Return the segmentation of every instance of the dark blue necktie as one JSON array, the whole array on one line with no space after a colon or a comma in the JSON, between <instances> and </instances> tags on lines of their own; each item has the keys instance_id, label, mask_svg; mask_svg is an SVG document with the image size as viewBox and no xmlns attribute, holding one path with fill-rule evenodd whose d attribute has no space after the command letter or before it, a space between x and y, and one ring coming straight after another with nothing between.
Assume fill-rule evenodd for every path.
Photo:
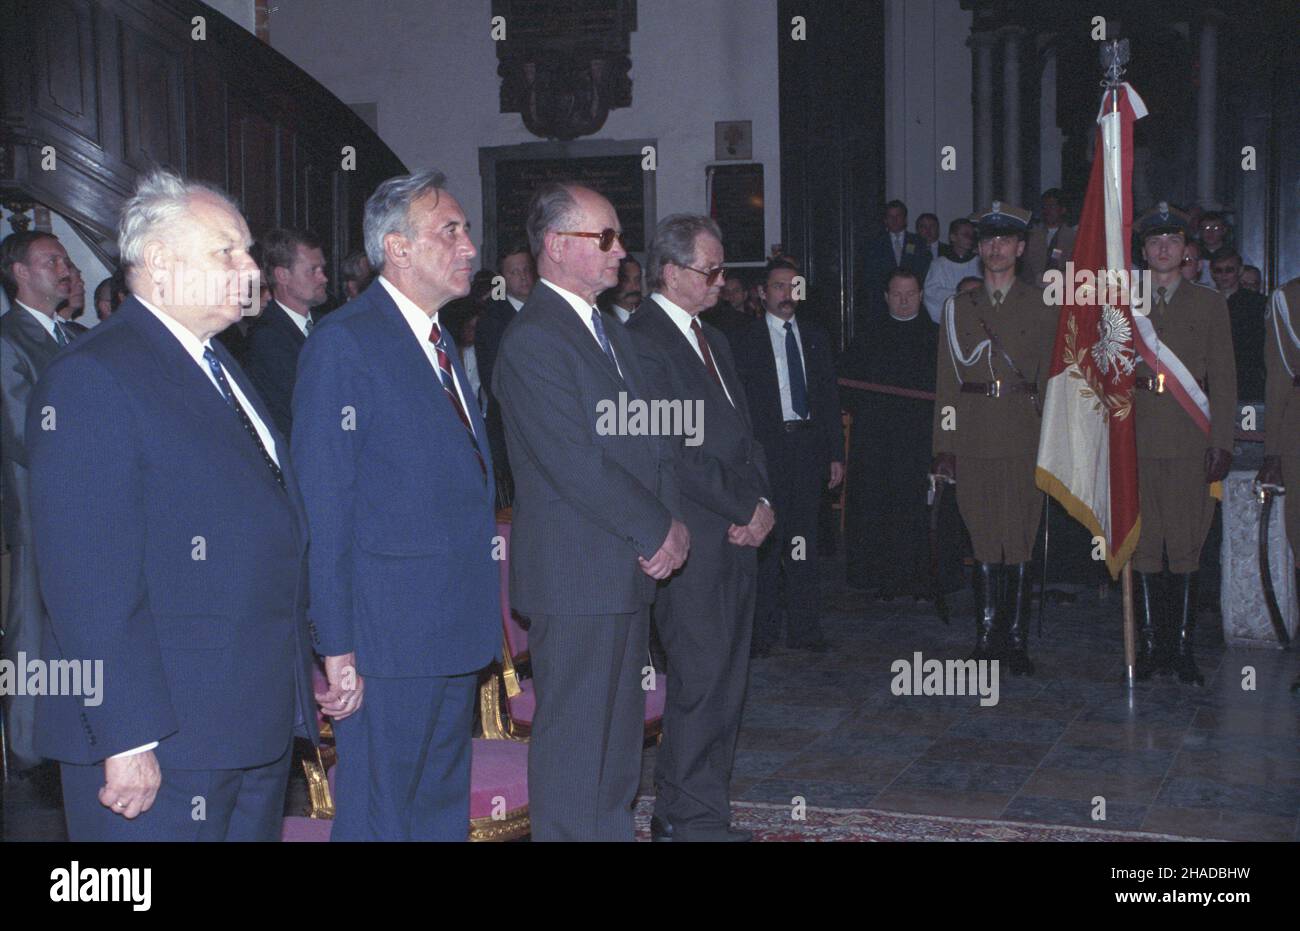
<instances>
[{"instance_id":1,"label":"dark blue necktie","mask_svg":"<svg viewBox=\"0 0 1300 931\"><path fill-rule=\"evenodd\" d=\"M806 419L808 415L807 390L804 370L798 344L790 321L786 321L784 325L786 350L791 402L792 409L800 419Z\"/></svg>"},{"instance_id":2,"label":"dark blue necktie","mask_svg":"<svg viewBox=\"0 0 1300 931\"><path fill-rule=\"evenodd\" d=\"M597 339L600 344L602 349L609 358L621 376L621 370L619 367L610 342L606 334L601 318L601 314L598 308L592 307L591 318Z\"/></svg>"},{"instance_id":3,"label":"dark blue necktie","mask_svg":"<svg viewBox=\"0 0 1300 931\"><path fill-rule=\"evenodd\" d=\"M68 345L69 340L65 331L59 322L55 319L54 324L54 337L57 344L61 347Z\"/></svg>"},{"instance_id":4,"label":"dark blue necktie","mask_svg":"<svg viewBox=\"0 0 1300 931\"><path fill-rule=\"evenodd\" d=\"M253 440L259 452L282 490L285 486L282 471L267 451L253 423L231 389L220 361L210 348L204 347L204 358L213 374L226 401L235 413L243 427Z\"/></svg>"}]
</instances>

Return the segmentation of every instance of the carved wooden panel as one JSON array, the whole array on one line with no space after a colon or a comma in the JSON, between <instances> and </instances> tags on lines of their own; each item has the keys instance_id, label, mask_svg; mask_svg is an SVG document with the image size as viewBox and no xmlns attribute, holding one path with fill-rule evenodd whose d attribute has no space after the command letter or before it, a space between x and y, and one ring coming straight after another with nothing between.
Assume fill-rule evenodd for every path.
<instances>
[{"instance_id":1,"label":"carved wooden panel","mask_svg":"<svg viewBox=\"0 0 1300 931\"><path fill-rule=\"evenodd\" d=\"M123 151L126 162L140 172L157 165L164 165L183 170L185 166L182 51L165 45L156 38L124 22L120 35L121 47L123 126Z\"/></svg>"},{"instance_id":2,"label":"carved wooden panel","mask_svg":"<svg viewBox=\"0 0 1300 931\"><path fill-rule=\"evenodd\" d=\"M41 8L48 25L31 50L35 61L34 102L36 112L89 141L98 144L100 140L96 81L97 77L93 10L87 0L49 0Z\"/></svg>"}]
</instances>

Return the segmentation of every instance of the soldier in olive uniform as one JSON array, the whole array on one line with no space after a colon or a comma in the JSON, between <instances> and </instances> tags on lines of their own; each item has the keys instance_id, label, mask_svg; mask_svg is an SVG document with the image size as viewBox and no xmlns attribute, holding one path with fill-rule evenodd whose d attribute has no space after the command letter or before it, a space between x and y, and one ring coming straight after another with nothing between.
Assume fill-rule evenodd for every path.
<instances>
[{"instance_id":1,"label":"soldier in olive uniform","mask_svg":"<svg viewBox=\"0 0 1300 931\"><path fill-rule=\"evenodd\" d=\"M1027 649L1032 584L1028 571L1043 505L1042 494L1034 483L1041 420L1040 393L1049 370L1059 311L1045 303L1042 291L1016 278L1016 261L1023 253L1030 212L996 201L988 212L972 218L977 228L985 284L949 299L941 319L937 365L937 397L933 430L934 474L956 481L957 506L971 536L976 564L974 579L977 636L974 659L1005 658L1013 675L1034 673Z\"/></svg>"},{"instance_id":2,"label":"soldier in olive uniform","mask_svg":"<svg viewBox=\"0 0 1300 931\"><path fill-rule=\"evenodd\" d=\"M1149 679L1153 672L1173 670L1184 684L1204 681L1194 662L1193 639L1197 601L1196 575L1203 545L1214 517L1215 502L1207 485L1225 478L1231 465L1237 384L1228 307L1221 293L1181 278L1180 267L1189 226L1187 215L1162 202L1138 219L1137 228L1152 281L1149 319L1155 334L1150 347L1155 359L1143 357L1136 368L1135 407L1141 529L1133 563L1138 577L1136 608L1140 629L1135 674L1138 679ZM1199 391L1208 397L1209 436L1178 399L1171 383L1181 368L1196 384L1181 383L1190 394ZM1162 573L1166 555L1169 575Z\"/></svg>"},{"instance_id":3,"label":"soldier in olive uniform","mask_svg":"<svg viewBox=\"0 0 1300 931\"><path fill-rule=\"evenodd\" d=\"M1300 591L1300 334L1300 277L1276 290L1271 300L1266 321L1265 461L1257 477L1260 482L1283 487L1289 492L1282 497L1287 535L1296 563L1296 584Z\"/></svg>"}]
</instances>

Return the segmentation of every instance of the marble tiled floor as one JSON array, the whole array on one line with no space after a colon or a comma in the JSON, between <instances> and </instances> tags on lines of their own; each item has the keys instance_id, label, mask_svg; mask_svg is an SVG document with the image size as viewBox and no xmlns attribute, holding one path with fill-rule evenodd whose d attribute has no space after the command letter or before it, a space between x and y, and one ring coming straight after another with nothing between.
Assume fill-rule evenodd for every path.
<instances>
[{"instance_id":1,"label":"marble tiled floor","mask_svg":"<svg viewBox=\"0 0 1300 931\"><path fill-rule=\"evenodd\" d=\"M999 704L982 708L977 697L893 696L891 663L920 651L926 659L960 658L971 645L970 595L953 596L953 625L944 627L924 604L875 602L839 583L840 569L827 562L824 580L825 625L833 650L823 655L781 650L753 664L732 789L734 799L789 803L796 795L815 807L864 807L923 813L1139 830L1237 840L1300 841L1300 697L1288 693L1300 657L1272 650L1224 650L1216 617L1202 615L1197 656L1207 684L1193 689L1168 678L1138 685L1131 702L1120 682L1122 655L1118 599L1083 595L1075 605L1049 607L1041 637L1030 642L1038 673L1028 680L999 676ZM57 787L49 775L8 785L4 805L4 840L62 840ZM296 769L287 808L302 809L305 794ZM652 792L653 748L645 754L643 791ZM1246 665L1256 669L1256 690L1241 688ZM1105 798L1105 822L1091 819L1096 796Z\"/></svg>"},{"instance_id":2,"label":"marble tiled floor","mask_svg":"<svg viewBox=\"0 0 1300 931\"><path fill-rule=\"evenodd\" d=\"M1202 615L1196 655L1207 684L1201 688L1184 686L1169 677L1138 685L1131 700L1123 687L1120 609L1117 594L1103 602L1090 592L1070 606L1048 606L1041 637L1030 642L1037 675L1018 679L999 675L999 704L982 708L977 697L893 696L891 665L897 659L963 658L973 639L970 595L952 597L953 625L944 627L929 607L905 599L883 604L838 583L828 563L825 576L826 629L834 650L823 656L784 650L754 662L732 787L733 799L788 803L797 795L809 806L874 808L912 812L1128 829L1239 840L1300 841L1300 699L1288 690L1300 664L1295 651L1224 649L1217 616ZM1256 670L1256 690L1243 690L1243 666ZM1092 819L1096 796L1105 798L1105 822Z\"/></svg>"}]
</instances>

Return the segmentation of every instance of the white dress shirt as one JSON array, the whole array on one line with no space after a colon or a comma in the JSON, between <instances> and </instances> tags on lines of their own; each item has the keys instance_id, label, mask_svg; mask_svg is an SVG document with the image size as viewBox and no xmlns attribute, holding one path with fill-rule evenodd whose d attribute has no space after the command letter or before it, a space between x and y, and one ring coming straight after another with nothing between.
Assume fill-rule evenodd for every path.
<instances>
[{"instance_id":1,"label":"white dress shirt","mask_svg":"<svg viewBox=\"0 0 1300 931\"><path fill-rule=\"evenodd\" d=\"M274 302L284 311L300 330L304 336L308 336L307 325L310 317L299 314L291 309L277 299Z\"/></svg>"},{"instance_id":2,"label":"white dress shirt","mask_svg":"<svg viewBox=\"0 0 1300 931\"><path fill-rule=\"evenodd\" d=\"M604 352L592 321L592 312L600 313L599 309L588 303L581 297L543 278L538 280L552 289L566 301L574 310L591 336L596 342L602 353ZM611 352L614 353L616 367L622 377L621 365L617 362L617 354L611 343Z\"/></svg>"},{"instance_id":3,"label":"white dress shirt","mask_svg":"<svg viewBox=\"0 0 1300 931\"><path fill-rule=\"evenodd\" d=\"M626 309L615 302L611 307L621 323L626 324L632 315L632 312Z\"/></svg>"},{"instance_id":4,"label":"white dress shirt","mask_svg":"<svg viewBox=\"0 0 1300 931\"><path fill-rule=\"evenodd\" d=\"M41 323L44 328L57 343L58 338L55 332L56 323L54 319L54 315L47 315L15 299L14 303L19 307L27 311ZM65 328L63 332L65 338L65 342L71 342L72 338Z\"/></svg>"},{"instance_id":5,"label":"white dress shirt","mask_svg":"<svg viewBox=\"0 0 1300 931\"><path fill-rule=\"evenodd\" d=\"M174 318L162 311L137 294L136 299L162 323L177 340L200 369L205 374L224 403L226 398L204 356L204 349L211 348L210 341L203 342ZM230 389L254 426L259 438L270 457L278 467L280 463L274 441L268 428L223 364L222 368ZM114 759L154 750L158 745L158 740L114 755Z\"/></svg>"},{"instance_id":6,"label":"white dress shirt","mask_svg":"<svg viewBox=\"0 0 1300 931\"><path fill-rule=\"evenodd\" d=\"M438 363L436 346L430 339L434 322L438 322L438 312L430 317L394 285L381 274L377 279L388 292L417 339L441 384L440 368ZM452 377L462 407L467 413L469 408L464 391L452 366ZM471 419L471 432L473 428Z\"/></svg>"},{"instance_id":7,"label":"white dress shirt","mask_svg":"<svg viewBox=\"0 0 1300 931\"><path fill-rule=\"evenodd\" d=\"M905 231L895 233L891 233L891 242L895 258L895 265L901 265L905 239Z\"/></svg>"},{"instance_id":8,"label":"white dress shirt","mask_svg":"<svg viewBox=\"0 0 1300 931\"><path fill-rule=\"evenodd\" d=\"M517 314L522 308L524 302L507 293L506 298Z\"/></svg>"},{"instance_id":9,"label":"white dress shirt","mask_svg":"<svg viewBox=\"0 0 1300 931\"><path fill-rule=\"evenodd\" d=\"M769 312L764 314L775 360L784 421L794 421L803 419L793 409L790 391L790 380L786 349L786 340L785 322ZM807 365L797 321L793 316L790 321L804 370L805 384L805 394L807 397Z\"/></svg>"},{"instance_id":10,"label":"white dress shirt","mask_svg":"<svg viewBox=\"0 0 1300 931\"><path fill-rule=\"evenodd\" d=\"M665 312L668 317L678 328L701 361L701 365L705 363L702 350L691 327L696 318L691 315L659 292L654 292L651 296ZM719 378L722 382L723 390L734 408L735 403L718 369Z\"/></svg>"},{"instance_id":11,"label":"white dress shirt","mask_svg":"<svg viewBox=\"0 0 1300 931\"><path fill-rule=\"evenodd\" d=\"M482 388L475 346L471 345L465 348L461 354L463 366L480 410L481 414L486 415L487 411L487 400Z\"/></svg>"}]
</instances>

